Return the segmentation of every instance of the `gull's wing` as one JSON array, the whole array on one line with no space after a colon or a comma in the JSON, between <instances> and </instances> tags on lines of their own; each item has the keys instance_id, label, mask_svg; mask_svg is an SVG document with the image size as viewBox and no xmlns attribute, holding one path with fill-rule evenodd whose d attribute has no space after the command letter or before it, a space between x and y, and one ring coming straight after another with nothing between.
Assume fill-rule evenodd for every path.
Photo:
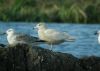
<instances>
[{"instance_id":1,"label":"gull's wing","mask_svg":"<svg viewBox=\"0 0 100 71\"><path fill-rule=\"evenodd\" d=\"M46 37L49 39L58 40L63 40L65 38L63 33L53 29L46 29L48 30L44 30L46 31L44 32Z\"/></svg>"},{"instance_id":2,"label":"gull's wing","mask_svg":"<svg viewBox=\"0 0 100 71\"><path fill-rule=\"evenodd\" d=\"M16 35L16 40L21 41L32 43L37 42L43 42L45 41L38 39L40 38L35 37L25 34L19 34L21 35Z\"/></svg>"},{"instance_id":3,"label":"gull's wing","mask_svg":"<svg viewBox=\"0 0 100 71\"><path fill-rule=\"evenodd\" d=\"M45 31L45 35L48 39L55 40L61 40L72 41L76 39L67 33L65 32L60 32L56 30L52 29L48 29Z\"/></svg>"},{"instance_id":4,"label":"gull's wing","mask_svg":"<svg viewBox=\"0 0 100 71\"><path fill-rule=\"evenodd\" d=\"M76 38L72 36L65 32L63 32L64 36L66 37L65 40L68 41L74 41L75 39Z\"/></svg>"}]
</instances>

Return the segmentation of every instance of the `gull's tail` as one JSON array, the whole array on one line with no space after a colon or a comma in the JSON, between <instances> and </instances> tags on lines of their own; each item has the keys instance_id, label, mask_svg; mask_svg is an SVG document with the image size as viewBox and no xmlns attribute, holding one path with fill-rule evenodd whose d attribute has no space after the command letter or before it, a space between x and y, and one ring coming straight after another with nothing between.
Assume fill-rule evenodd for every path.
<instances>
[{"instance_id":1,"label":"gull's tail","mask_svg":"<svg viewBox=\"0 0 100 71\"><path fill-rule=\"evenodd\" d=\"M45 42L47 41L41 40L36 40L36 42Z\"/></svg>"},{"instance_id":2,"label":"gull's tail","mask_svg":"<svg viewBox=\"0 0 100 71\"><path fill-rule=\"evenodd\" d=\"M71 42L75 41L75 37L74 37L70 35L65 32L64 33L66 37L65 39L67 42Z\"/></svg>"}]
</instances>

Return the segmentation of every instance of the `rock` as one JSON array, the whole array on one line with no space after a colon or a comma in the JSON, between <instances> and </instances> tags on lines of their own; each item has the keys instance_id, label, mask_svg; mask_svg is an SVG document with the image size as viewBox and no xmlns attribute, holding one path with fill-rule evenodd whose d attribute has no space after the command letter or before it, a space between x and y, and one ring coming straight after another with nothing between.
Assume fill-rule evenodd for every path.
<instances>
[{"instance_id":1,"label":"rock","mask_svg":"<svg viewBox=\"0 0 100 71\"><path fill-rule=\"evenodd\" d=\"M33 48L33 69L36 71L80 71L81 69L79 65L78 67L78 62L77 64L78 59L74 57L70 54L66 54L58 52L53 52L45 49L39 48Z\"/></svg>"},{"instance_id":2,"label":"rock","mask_svg":"<svg viewBox=\"0 0 100 71\"><path fill-rule=\"evenodd\" d=\"M12 46L7 45L6 48L0 47L0 71L100 71L100 57L90 56L92 57L86 57L79 59L70 54L58 52L54 52L46 49L40 48L42 47L34 46L32 47L28 45L24 44L19 44L17 45L12 47Z\"/></svg>"},{"instance_id":3,"label":"rock","mask_svg":"<svg viewBox=\"0 0 100 71\"><path fill-rule=\"evenodd\" d=\"M6 66L7 60L7 56L6 49L2 47L0 47L0 71L7 71Z\"/></svg>"},{"instance_id":4,"label":"rock","mask_svg":"<svg viewBox=\"0 0 100 71\"><path fill-rule=\"evenodd\" d=\"M80 66L86 71L100 71L100 57L90 56L92 57L86 57L79 59Z\"/></svg>"}]
</instances>

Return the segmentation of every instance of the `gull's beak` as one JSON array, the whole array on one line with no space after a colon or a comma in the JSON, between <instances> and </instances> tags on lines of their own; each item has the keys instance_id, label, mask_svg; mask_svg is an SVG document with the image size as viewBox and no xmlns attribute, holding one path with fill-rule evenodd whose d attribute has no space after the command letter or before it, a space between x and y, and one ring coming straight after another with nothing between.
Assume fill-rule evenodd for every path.
<instances>
[{"instance_id":1,"label":"gull's beak","mask_svg":"<svg viewBox=\"0 0 100 71\"><path fill-rule=\"evenodd\" d=\"M33 31L35 29L33 26Z\"/></svg>"},{"instance_id":2,"label":"gull's beak","mask_svg":"<svg viewBox=\"0 0 100 71\"><path fill-rule=\"evenodd\" d=\"M5 35L7 33L4 32L2 33L0 33L0 35Z\"/></svg>"},{"instance_id":3,"label":"gull's beak","mask_svg":"<svg viewBox=\"0 0 100 71\"><path fill-rule=\"evenodd\" d=\"M95 32L94 35L97 35L99 33Z\"/></svg>"}]
</instances>

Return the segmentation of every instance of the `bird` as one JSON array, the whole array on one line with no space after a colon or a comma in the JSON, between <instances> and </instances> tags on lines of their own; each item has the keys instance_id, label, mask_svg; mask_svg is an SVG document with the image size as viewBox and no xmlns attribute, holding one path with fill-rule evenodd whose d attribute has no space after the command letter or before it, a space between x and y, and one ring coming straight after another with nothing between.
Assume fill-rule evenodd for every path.
<instances>
[{"instance_id":1,"label":"bird","mask_svg":"<svg viewBox=\"0 0 100 71\"><path fill-rule=\"evenodd\" d=\"M6 31L7 36L7 40L9 44L13 46L17 44L36 44L44 42L45 41L38 39L40 38L34 37L33 36L26 34L22 33L18 33L13 29L11 28Z\"/></svg>"},{"instance_id":2,"label":"bird","mask_svg":"<svg viewBox=\"0 0 100 71\"><path fill-rule=\"evenodd\" d=\"M57 29L51 29L47 28L46 24L44 23L39 23L33 28L36 28L38 33L38 36L40 40L44 40L45 41L50 45L52 51L53 44L54 45L60 44L64 42L69 42L70 40L70 42L75 40L75 37L70 36L70 35L65 32L61 32L56 30Z\"/></svg>"},{"instance_id":3,"label":"bird","mask_svg":"<svg viewBox=\"0 0 100 71\"><path fill-rule=\"evenodd\" d=\"M100 45L100 30L98 31L97 32L96 30L95 35L98 35L98 42Z\"/></svg>"}]
</instances>

